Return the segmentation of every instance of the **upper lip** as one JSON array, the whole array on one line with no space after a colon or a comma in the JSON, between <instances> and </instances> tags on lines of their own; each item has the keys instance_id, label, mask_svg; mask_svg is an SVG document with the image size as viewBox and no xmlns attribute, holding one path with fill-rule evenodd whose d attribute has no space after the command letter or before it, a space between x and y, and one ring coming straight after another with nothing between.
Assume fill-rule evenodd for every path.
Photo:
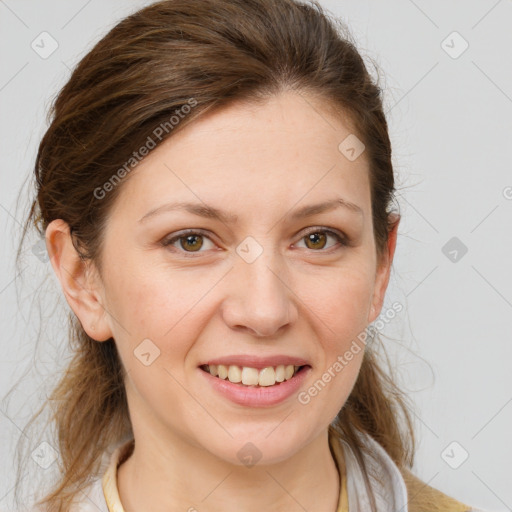
<instances>
[{"instance_id":1,"label":"upper lip","mask_svg":"<svg viewBox=\"0 0 512 512\"><path fill-rule=\"evenodd\" d=\"M261 356L249 355L232 355L211 359L203 363L199 366L206 365L226 365L224 366L236 365L242 367L250 367L258 369L262 369L270 366L275 367L281 365L289 365L300 366L309 365L308 361L299 357L287 355L276 355L263 357Z\"/></svg>"}]
</instances>

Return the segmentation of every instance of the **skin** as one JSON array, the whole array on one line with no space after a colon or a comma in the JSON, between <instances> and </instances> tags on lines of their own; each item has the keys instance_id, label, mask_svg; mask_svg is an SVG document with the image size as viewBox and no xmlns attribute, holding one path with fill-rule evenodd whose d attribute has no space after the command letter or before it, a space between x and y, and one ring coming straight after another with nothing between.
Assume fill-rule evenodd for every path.
<instances>
[{"instance_id":1,"label":"skin","mask_svg":"<svg viewBox=\"0 0 512 512\"><path fill-rule=\"evenodd\" d=\"M257 106L241 102L206 115L177 133L153 151L133 170L112 210L106 227L102 257L104 268L101 277L92 264L81 263L71 243L67 225L61 220L52 221L45 234L53 268L68 302L88 334L100 343L113 337L127 373L125 384L135 440L135 452L118 470L118 489L126 512L138 510L220 510L272 511L336 510L340 490L338 474L328 446L328 426L348 398L362 363L363 349L305 406L294 396L272 407L250 408L234 404L212 389L196 367L210 358L231 354L292 355L308 359L312 369L300 392L308 389L350 346L354 339L380 314L395 250L398 221L391 232L384 257L378 262L373 234L368 164L365 153L350 162L337 147L351 132L347 119L332 116L321 101L295 92L284 92ZM168 202L179 200L203 203L239 215L238 223L233 225L172 210L138 222L148 211ZM342 208L294 221L289 216L296 209L340 196L360 206L362 215ZM202 229L208 234L188 246L185 239L165 248L160 241L187 228ZM247 263L235 250L247 236L253 237L264 251L253 263ZM148 337L161 353L149 366L143 365L133 352ZM352 245L343 247L333 235L309 245L305 234L326 232L309 228L335 229L349 237ZM261 459L252 467L243 466L236 453L250 440L261 453Z\"/></svg>"}]
</instances>

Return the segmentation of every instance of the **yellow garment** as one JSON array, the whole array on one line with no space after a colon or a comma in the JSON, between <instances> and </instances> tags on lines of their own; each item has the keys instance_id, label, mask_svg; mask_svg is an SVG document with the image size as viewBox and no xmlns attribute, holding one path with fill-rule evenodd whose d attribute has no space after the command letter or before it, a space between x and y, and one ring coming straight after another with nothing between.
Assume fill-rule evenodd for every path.
<instances>
[{"instance_id":1,"label":"yellow garment","mask_svg":"<svg viewBox=\"0 0 512 512\"><path fill-rule=\"evenodd\" d=\"M471 512L473 509L469 506L452 498L429 486L419 479L408 470L403 470L402 473L407 487L409 500L408 506L410 512L441 512L445 511L450 512Z\"/></svg>"}]
</instances>

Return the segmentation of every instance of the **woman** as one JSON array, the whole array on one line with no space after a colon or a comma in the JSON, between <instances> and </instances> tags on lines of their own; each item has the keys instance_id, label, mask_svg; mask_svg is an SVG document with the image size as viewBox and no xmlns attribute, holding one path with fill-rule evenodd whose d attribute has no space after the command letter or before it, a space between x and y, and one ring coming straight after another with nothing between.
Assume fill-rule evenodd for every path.
<instances>
[{"instance_id":1,"label":"woman","mask_svg":"<svg viewBox=\"0 0 512 512\"><path fill-rule=\"evenodd\" d=\"M35 167L37 194L26 222L44 233L51 263L70 308L74 359L51 397L63 472L53 489L38 501L39 510L167 511L172 510L456 511L476 510L422 483L411 472L415 441L405 398L379 365L371 324L381 315L396 244L400 216L390 208L395 192L390 143L379 90L350 39L316 4L303 5L290 0L166 0L149 6L121 21L81 61L54 103L51 124L40 144Z\"/></svg>"}]
</instances>

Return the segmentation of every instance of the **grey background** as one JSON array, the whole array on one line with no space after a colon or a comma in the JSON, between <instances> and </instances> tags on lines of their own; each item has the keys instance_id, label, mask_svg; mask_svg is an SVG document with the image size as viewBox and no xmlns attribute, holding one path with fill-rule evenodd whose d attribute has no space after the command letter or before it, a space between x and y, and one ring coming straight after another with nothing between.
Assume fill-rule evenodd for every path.
<instances>
[{"instance_id":1,"label":"grey background","mask_svg":"<svg viewBox=\"0 0 512 512\"><path fill-rule=\"evenodd\" d=\"M461 501L493 511L512 510L512 445L510 438L512 419L512 339L509 326L512 310L512 273L510 266L512 247L512 176L510 160L512 125L512 1L326 1L320 2L349 24L363 54L376 61L381 70L393 147L402 217L393 273L386 302L388 306L396 299L405 309L383 331L398 377L418 405L414 415L419 443L414 470L424 481ZM15 280L14 253L27 202L16 208L16 196L33 164L38 143L46 127L45 113L53 96L66 81L71 69L89 48L123 16L151 2L111 0L28 1L0 0L0 147L1 151L0 222L3 232L0 254L0 314L1 336L0 392L2 396L16 383L13 399L0 404L0 510L10 510L14 480L14 445L29 414L48 389L48 378L64 368L67 361L63 328L66 312L52 307L56 300L65 307L49 263L40 260L27 248L18 284ZM46 30L59 44L55 52L44 60L30 46ZM34 351L39 319L36 303L43 299L43 313L48 319L38 352ZM459 56L464 40L470 45ZM28 369L27 378L17 383Z\"/></svg>"}]
</instances>

